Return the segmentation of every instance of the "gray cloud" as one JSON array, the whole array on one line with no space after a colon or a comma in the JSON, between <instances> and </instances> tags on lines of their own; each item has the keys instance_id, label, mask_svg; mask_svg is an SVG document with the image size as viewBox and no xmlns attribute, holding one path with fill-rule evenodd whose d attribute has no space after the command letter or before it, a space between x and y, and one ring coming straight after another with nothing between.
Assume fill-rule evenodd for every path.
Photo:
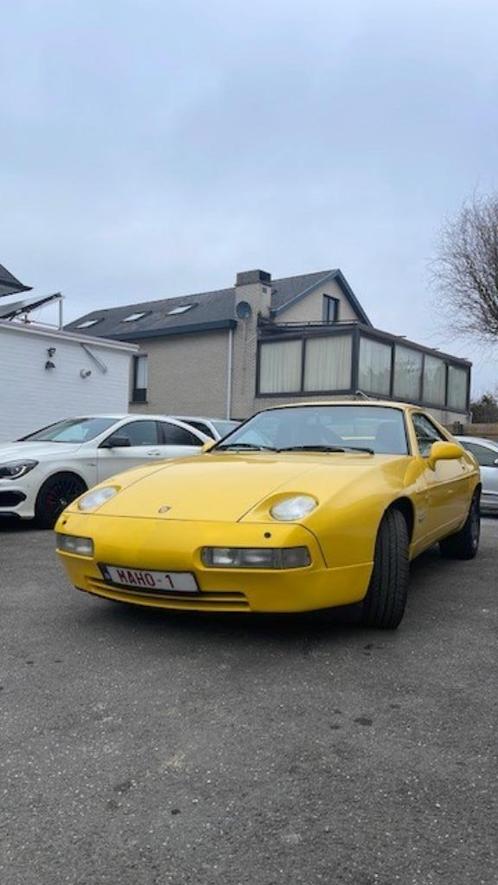
<instances>
[{"instance_id":1,"label":"gray cloud","mask_svg":"<svg viewBox=\"0 0 498 885\"><path fill-rule=\"evenodd\" d=\"M450 341L434 323L426 268L438 226L475 189L497 188L498 119L496 109L498 58L495 51L498 11L494 0L424 0L411 6L394 2L271 2L123 0L38 0L22 0L3 9L0 67L0 192L3 200L1 261L38 290L64 290L67 320L97 306L231 285L236 271L259 265L279 276L340 265L377 326L475 358L476 389L498 381L492 360L473 345Z\"/></svg>"}]
</instances>

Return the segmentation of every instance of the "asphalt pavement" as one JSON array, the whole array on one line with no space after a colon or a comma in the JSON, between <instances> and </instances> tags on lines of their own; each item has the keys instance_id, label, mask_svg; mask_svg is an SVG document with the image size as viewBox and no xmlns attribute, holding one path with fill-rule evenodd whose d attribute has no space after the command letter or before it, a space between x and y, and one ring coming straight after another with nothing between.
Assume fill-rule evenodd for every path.
<instances>
[{"instance_id":1,"label":"asphalt pavement","mask_svg":"<svg viewBox=\"0 0 498 885\"><path fill-rule=\"evenodd\" d=\"M473 562L450 562L431 551L413 565L408 610L398 632L366 631L336 615L284 618L155 613L113 604L71 589L55 557L53 533L23 528L0 529L0 797L0 881L5 885L167 885L285 885L325 883L332 885L494 885L498 884L497 672L498 520L485 520L480 556Z\"/></svg>"}]
</instances>

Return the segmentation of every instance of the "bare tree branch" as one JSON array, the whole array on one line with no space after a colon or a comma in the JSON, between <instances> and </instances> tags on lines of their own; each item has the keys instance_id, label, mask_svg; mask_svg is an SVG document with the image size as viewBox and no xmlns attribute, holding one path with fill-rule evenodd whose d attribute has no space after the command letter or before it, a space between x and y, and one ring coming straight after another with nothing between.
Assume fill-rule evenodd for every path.
<instances>
[{"instance_id":1,"label":"bare tree branch","mask_svg":"<svg viewBox=\"0 0 498 885\"><path fill-rule=\"evenodd\" d=\"M446 223L441 230L435 259L432 263L432 279L438 294L438 302L448 329L459 335L494 342L498 341L498 194L486 197L476 196L463 206L456 218Z\"/></svg>"}]
</instances>

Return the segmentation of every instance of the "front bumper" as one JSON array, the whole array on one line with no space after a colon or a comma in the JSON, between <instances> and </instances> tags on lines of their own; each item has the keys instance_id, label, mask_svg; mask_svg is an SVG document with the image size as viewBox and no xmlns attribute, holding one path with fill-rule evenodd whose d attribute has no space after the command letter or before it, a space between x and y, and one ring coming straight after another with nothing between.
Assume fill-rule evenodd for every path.
<instances>
[{"instance_id":1,"label":"front bumper","mask_svg":"<svg viewBox=\"0 0 498 885\"><path fill-rule=\"evenodd\" d=\"M83 515L66 511L58 522L57 532L93 538L96 553L92 559L58 551L72 584L79 589L108 599L164 609L208 611L296 612L326 608L357 602L363 598L367 589L373 563L362 563L339 568L327 568L317 538L309 531L300 525L197 522L105 516L96 514ZM203 565L201 558L202 546L267 547L307 546L311 556L311 565L303 568L287 569L248 569L210 568ZM148 570L190 572L194 574L201 592L194 596L175 593L160 596L134 592L132 588L125 588L106 583L97 563Z\"/></svg>"},{"instance_id":2,"label":"front bumper","mask_svg":"<svg viewBox=\"0 0 498 885\"><path fill-rule=\"evenodd\" d=\"M480 504L480 508L482 513L498 513L498 492L490 492L483 489L481 495Z\"/></svg>"},{"instance_id":3,"label":"front bumper","mask_svg":"<svg viewBox=\"0 0 498 885\"><path fill-rule=\"evenodd\" d=\"M23 482L23 479L13 481L6 479L0 479L0 517L5 516L15 516L25 519L29 519L34 517L34 497L33 490L29 482Z\"/></svg>"}]
</instances>

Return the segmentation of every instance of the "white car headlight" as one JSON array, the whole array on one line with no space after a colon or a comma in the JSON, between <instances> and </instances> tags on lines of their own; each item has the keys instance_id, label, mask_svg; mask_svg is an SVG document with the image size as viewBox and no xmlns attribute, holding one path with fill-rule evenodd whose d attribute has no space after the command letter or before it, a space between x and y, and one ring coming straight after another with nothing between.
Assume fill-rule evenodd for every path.
<instances>
[{"instance_id":1,"label":"white car headlight","mask_svg":"<svg viewBox=\"0 0 498 885\"><path fill-rule=\"evenodd\" d=\"M109 486L93 490L82 496L77 505L80 510L85 512L97 509L99 507L112 498L118 493L119 489L114 486Z\"/></svg>"},{"instance_id":2,"label":"white car headlight","mask_svg":"<svg viewBox=\"0 0 498 885\"><path fill-rule=\"evenodd\" d=\"M34 460L21 460L0 464L0 478L19 479L38 465L38 461Z\"/></svg>"},{"instance_id":3,"label":"white car headlight","mask_svg":"<svg viewBox=\"0 0 498 885\"><path fill-rule=\"evenodd\" d=\"M312 496L306 495L296 495L280 501L271 508L270 513L273 518L280 521L295 521L301 519L310 513L317 507L318 503Z\"/></svg>"}]
</instances>

